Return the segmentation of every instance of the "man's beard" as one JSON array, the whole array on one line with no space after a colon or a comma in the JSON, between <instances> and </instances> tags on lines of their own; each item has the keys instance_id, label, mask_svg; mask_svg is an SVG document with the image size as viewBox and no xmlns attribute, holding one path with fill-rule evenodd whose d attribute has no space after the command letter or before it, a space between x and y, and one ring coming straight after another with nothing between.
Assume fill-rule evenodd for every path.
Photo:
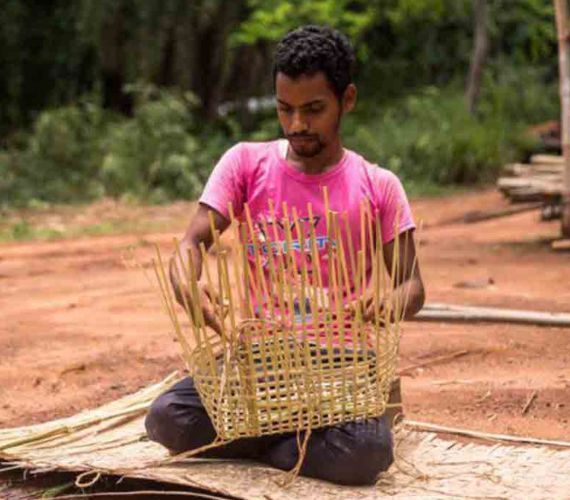
<instances>
[{"instance_id":1,"label":"man's beard","mask_svg":"<svg viewBox=\"0 0 570 500\"><path fill-rule=\"evenodd\" d=\"M289 145L298 157L307 158L311 158L316 156L322 152L326 148L326 143L322 141L318 134L302 134L290 134L285 137L289 140ZM338 133L340 126L342 115L342 110L340 110L338 114L336 123L334 127L335 132ZM295 144L294 138L305 139L307 141L301 141Z\"/></svg>"},{"instance_id":2,"label":"man's beard","mask_svg":"<svg viewBox=\"0 0 570 500\"><path fill-rule=\"evenodd\" d=\"M292 149L298 157L309 158L315 157L323 151L326 146L317 135L292 134L287 136L287 138ZM296 138L305 140L297 142L295 140Z\"/></svg>"}]
</instances>

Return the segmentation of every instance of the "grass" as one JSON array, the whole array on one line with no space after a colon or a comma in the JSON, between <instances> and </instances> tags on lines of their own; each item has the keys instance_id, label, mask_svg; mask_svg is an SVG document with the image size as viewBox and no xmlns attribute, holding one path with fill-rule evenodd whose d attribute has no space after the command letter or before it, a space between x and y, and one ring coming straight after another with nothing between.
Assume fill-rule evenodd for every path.
<instances>
[{"instance_id":1,"label":"grass","mask_svg":"<svg viewBox=\"0 0 570 500\"><path fill-rule=\"evenodd\" d=\"M25 219L21 219L0 228L0 242L34 241L32 240L48 241L77 238L87 236L96 236L135 232L139 232L144 229L151 230L153 229L152 225L139 224L129 220L107 221L97 224L91 224L83 226L69 227L64 227L56 229L34 224Z\"/></svg>"},{"instance_id":2,"label":"grass","mask_svg":"<svg viewBox=\"0 0 570 500\"><path fill-rule=\"evenodd\" d=\"M47 241L120 234L138 234L152 232L182 232L195 205L191 202L177 202L165 205L147 205L107 200L95 203L79 205L62 205L46 206L30 209L11 209L0 212L0 242Z\"/></svg>"},{"instance_id":3,"label":"grass","mask_svg":"<svg viewBox=\"0 0 570 500\"><path fill-rule=\"evenodd\" d=\"M448 196L475 191L486 186L478 185L472 185L468 186L462 185L444 185L428 181L418 181L410 180L403 183L407 194L410 199L425 198L435 198Z\"/></svg>"}]
</instances>

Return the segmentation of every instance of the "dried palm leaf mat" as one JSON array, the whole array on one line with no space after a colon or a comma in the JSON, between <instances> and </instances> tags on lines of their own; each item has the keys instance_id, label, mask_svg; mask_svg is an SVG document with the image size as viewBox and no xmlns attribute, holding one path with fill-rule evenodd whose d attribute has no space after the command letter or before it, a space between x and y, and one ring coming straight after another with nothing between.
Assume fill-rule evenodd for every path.
<instances>
[{"instance_id":1,"label":"dried palm leaf mat","mask_svg":"<svg viewBox=\"0 0 570 500\"><path fill-rule=\"evenodd\" d=\"M278 215L270 203L269 217L254 224L247 204L239 222L229 206L234 238L230 248L224 246L211 218L215 264L210 269L205 246L201 245L202 281L210 291L221 330L219 336L207 328L201 305L206 298L199 288L198 270L191 253L183 255L177 245L175 264L169 268L188 293L183 295L184 308L177 307L170 287L165 264L158 248L155 269L163 304L169 315L187 365L218 435L215 445L238 438L305 430L384 414L396 367L399 342L400 321L404 305L401 295L392 293L400 274L399 241L396 237L390 273L385 268L380 222L367 202L361 205L359 226L355 232L346 215L329 210L327 193L324 189L326 238L316 236L312 206L308 204L305 217L300 217L296 209L283 204ZM366 305L357 300L352 311L346 310L347 303L363 297L368 289L378 290ZM358 238L359 247L353 243L353 235Z\"/></svg>"},{"instance_id":2,"label":"dried palm leaf mat","mask_svg":"<svg viewBox=\"0 0 570 500\"><path fill-rule=\"evenodd\" d=\"M319 499L435 498L570 498L570 451L544 446L487 445L442 439L432 432L408 430L405 423L395 430L397 456L395 464L381 476L375 487L343 487L324 482L300 477L286 488L277 486L284 473L252 462L205 459L188 459L175 462L163 447L145 439L143 420L150 403L177 379L174 375L159 383L94 410L86 411L71 417L33 426L0 430L0 469L18 466L25 469L46 472L52 470L81 472L77 483L87 486L103 474L145 479L202 489L213 493L244 499L283 500L303 498Z\"/></svg>"}]
</instances>

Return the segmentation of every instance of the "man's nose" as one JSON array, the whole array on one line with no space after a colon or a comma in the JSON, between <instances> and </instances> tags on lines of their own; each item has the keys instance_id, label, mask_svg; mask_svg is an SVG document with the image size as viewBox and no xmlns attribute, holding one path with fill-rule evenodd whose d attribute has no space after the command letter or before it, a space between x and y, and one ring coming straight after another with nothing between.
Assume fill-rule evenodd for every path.
<instances>
[{"instance_id":1,"label":"man's nose","mask_svg":"<svg viewBox=\"0 0 570 500\"><path fill-rule=\"evenodd\" d=\"M301 112L295 111L293 114L291 123L290 132L288 133L295 134L305 133L308 129L308 125Z\"/></svg>"}]
</instances>

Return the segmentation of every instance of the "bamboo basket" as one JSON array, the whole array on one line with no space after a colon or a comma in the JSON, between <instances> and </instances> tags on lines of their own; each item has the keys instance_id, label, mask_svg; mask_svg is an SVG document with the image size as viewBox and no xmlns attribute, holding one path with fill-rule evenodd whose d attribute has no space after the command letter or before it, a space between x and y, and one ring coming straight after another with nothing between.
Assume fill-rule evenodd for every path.
<instances>
[{"instance_id":1,"label":"bamboo basket","mask_svg":"<svg viewBox=\"0 0 570 500\"><path fill-rule=\"evenodd\" d=\"M390 273L384 262L380 223L366 203L361 204L359 228L352 228L347 216L330 210L325 190L326 240L314 234L312 206L308 204L305 217L300 217L295 208L281 207L282 225L271 224L264 220L254 226L248 205L239 221L230 207L232 243L224 246L211 218L213 245L209 255L201 244L203 270L201 279L190 255L182 255L178 245L170 270L187 289L183 308L177 307L167 279L165 264L158 248L155 268L163 303L169 315L185 361L220 440L227 441L239 438L305 430L361 419L380 416L385 412L391 383L395 375L400 337L400 319L405 305L393 291L399 274L399 243L396 237ZM200 302L206 298L199 290L200 282L208 287L217 318L222 328L220 335L207 328ZM367 290L378 291L367 301L361 300ZM328 272L326 278L319 265L310 267L310 262L320 262ZM271 220L276 220L274 207L270 204ZM354 245L356 236L361 245Z\"/></svg>"}]
</instances>

